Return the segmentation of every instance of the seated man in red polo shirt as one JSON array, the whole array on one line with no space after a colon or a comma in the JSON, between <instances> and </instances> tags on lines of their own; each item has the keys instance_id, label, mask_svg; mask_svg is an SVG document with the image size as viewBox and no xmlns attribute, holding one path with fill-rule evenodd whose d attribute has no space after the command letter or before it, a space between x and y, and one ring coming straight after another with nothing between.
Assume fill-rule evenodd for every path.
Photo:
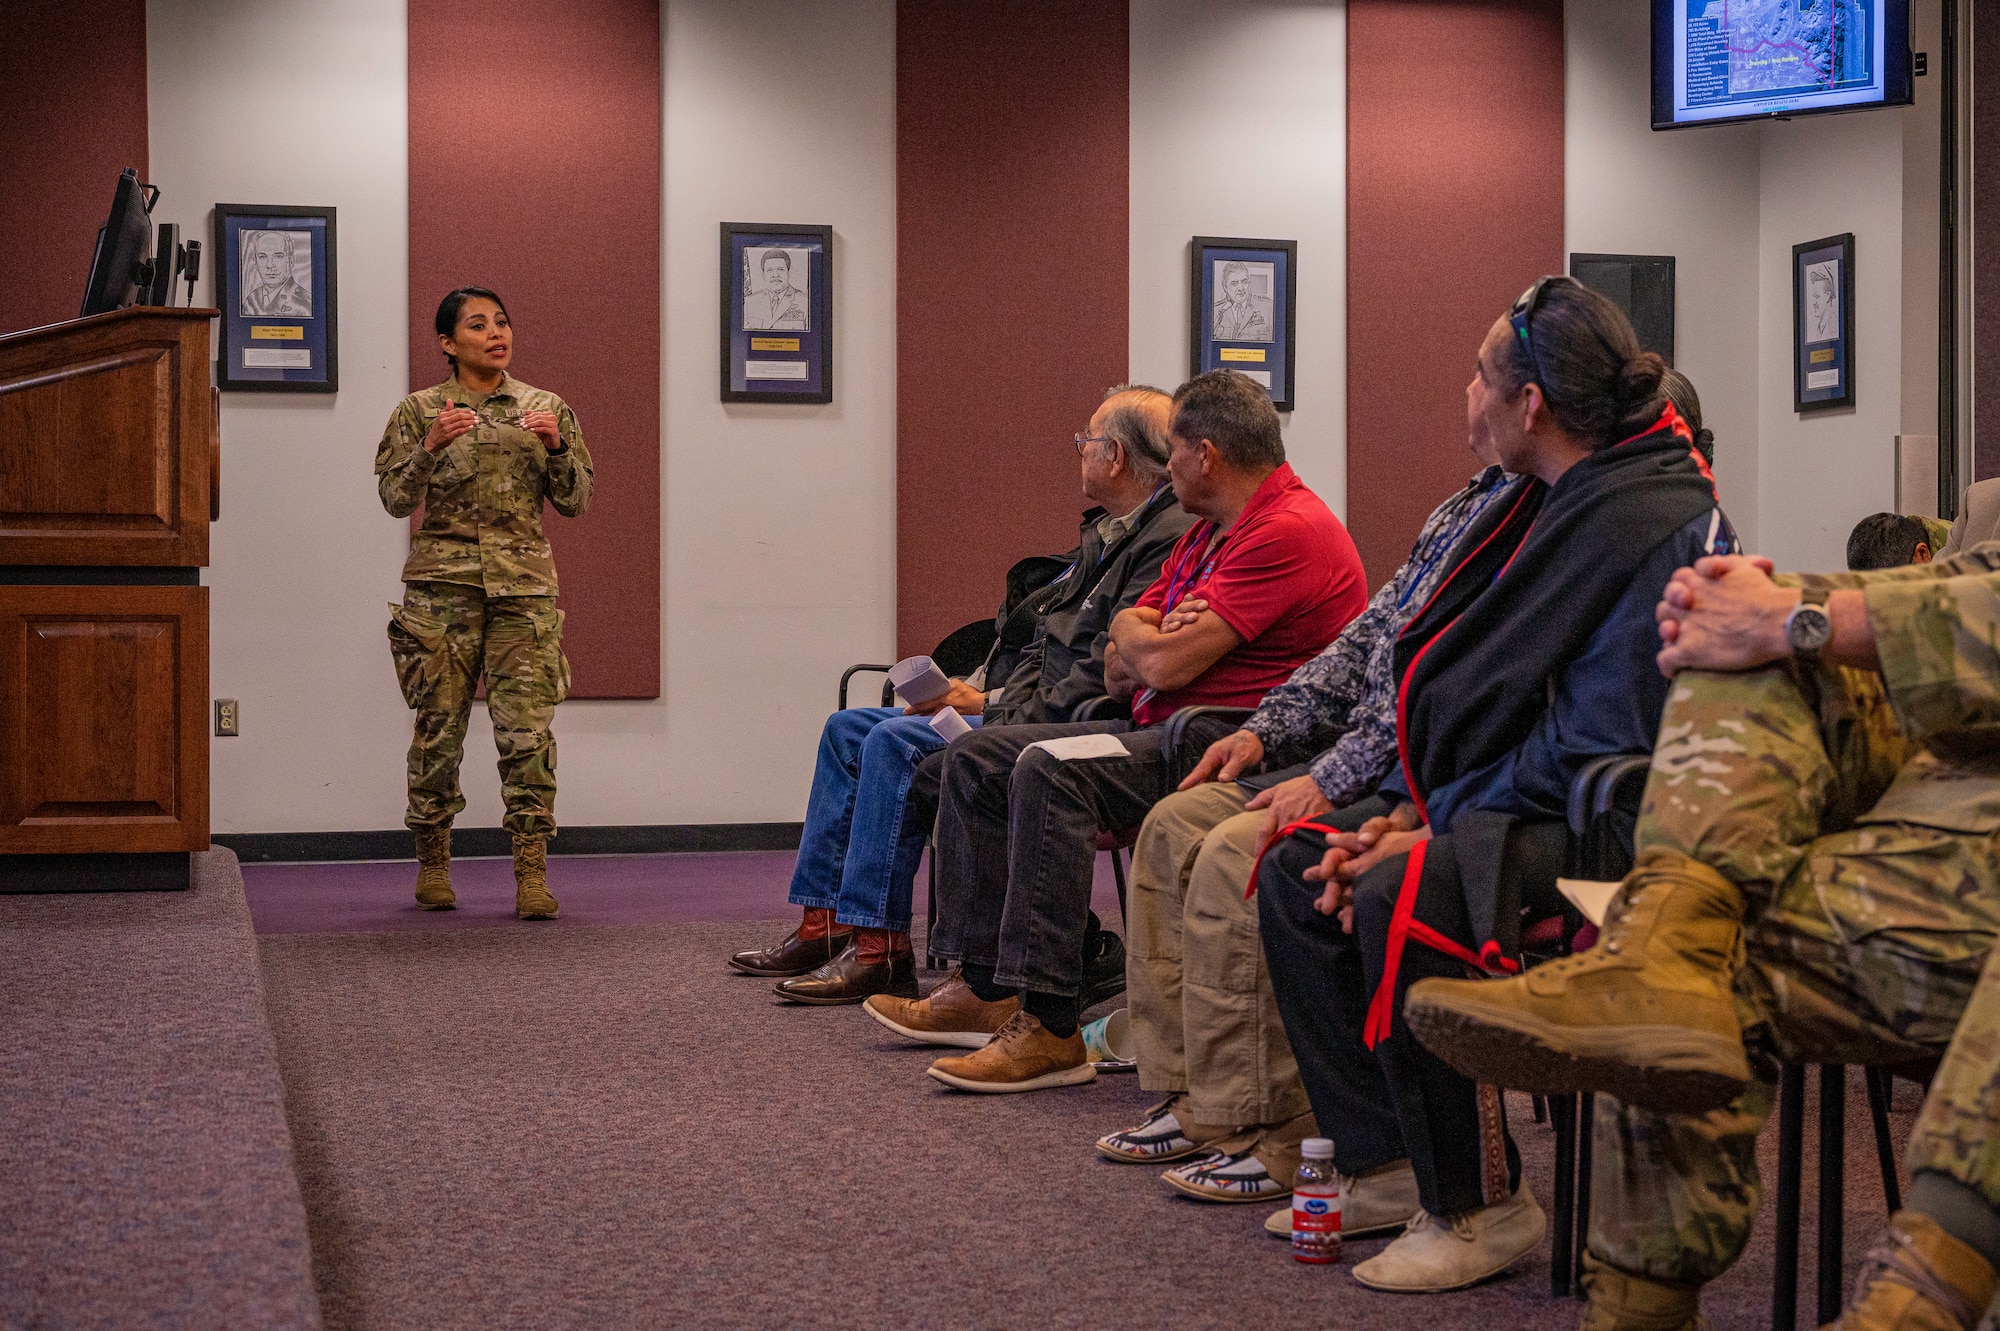
<instances>
[{"instance_id":1,"label":"seated man in red polo shirt","mask_svg":"<svg viewBox=\"0 0 2000 1331\"><path fill-rule=\"evenodd\" d=\"M1218 370L1189 380L1174 396L1169 472L1180 506L1202 519L1179 541L1140 602L1111 621L1106 681L1132 700L1133 720L991 727L959 739L946 753L936 840L938 916L930 934L930 952L961 963L952 977L921 1002L878 994L864 1005L872 1017L910 1039L977 1049L977 1053L937 1060L929 1075L965 1091L1023 1091L1084 1081L1094 1075L1078 1031L1082 947L1099 833L1136 825L1173 787L1158 724L1183 705L1251 707L1333 639L1367 604L1361 561L1343 525L1286 465L1279 421L1266 390L1241 374ZM1202 732L1198 722L1189 739L1204 744L1235 727L1221 722Z\"/></svg>"}]
</instances>

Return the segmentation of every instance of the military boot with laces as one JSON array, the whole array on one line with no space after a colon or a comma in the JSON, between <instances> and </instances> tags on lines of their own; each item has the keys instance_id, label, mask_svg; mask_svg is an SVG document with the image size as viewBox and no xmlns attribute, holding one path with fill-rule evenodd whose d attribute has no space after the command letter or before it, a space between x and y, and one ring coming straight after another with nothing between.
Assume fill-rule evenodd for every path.
<instances>
[{"instance_id":1,"label":"military boot with laces","mask_svg":"<svg viewBox=\"0 0 2000 1331\"><path fill-rule=\"evenodd\" d=\"M1697 1289L1660 1283L1634 1276L1600 1262L1593 1254L1586 1252L1583 1257L1584 1272L1580 1280L1589 1301L1577 1331L1707 1331L1708 1323L1699 1314Z\"/></svg>"},{"instance_id":2,"label":"military boot with laces","mask_svg":"<svg viewBox=\"0 0 2000 1331\"><path fill-rule=\"evenodd\" d=\"M414 898L421 910L450 910L455 908L455 895L450 882L450 827L419 828L415 835L419 871Z\"/></svg>"},{"instance_id":3,"label":"military boot with laces","mask_svg":"<svg viewBox=\"0 0 2000 1331\"><path fill-rule=\"evenodd\" d=\"M1904 1210L1893 1215L1885 1243L1870 1252L1856 1283L1853 1306L1827 1331L1974 1331L1997 1290L1995 1269L1974 1249L1948 1234L1926 1214Z\"/></svg>"},{"instance_id":4,"label":"military boot with laces","mask_svg":"<svg viewBox=\"0 0 2000 1331\"><path fill-rule=\"evenodd\" d=\"M1728 1104L1750 1079L1731 983L1742 937L1742 897L1737 887L1710 868L1673 852L1647 851L1614 900L1600 938L1591 949L1503 981L1426 979L1412 986L1404 1011L1410 1028L1424 1044L1467 1077L1533 1093L1606 1092L1636 1106L1662 1112L1699 1113Z\"/></svg>"},{"instance_id":5,"label":"military boot with laces","mask_svg":"<svg viewBox=\"0 0 2000 1331\"><path fill-rule=\"evenodd\" d=\"M517 917L524 920L555 919L560 907L548 888L546 877L546 837L515 834L512 841L514 870L517 885L516 902Z\"/></svg>"}]
</instances>

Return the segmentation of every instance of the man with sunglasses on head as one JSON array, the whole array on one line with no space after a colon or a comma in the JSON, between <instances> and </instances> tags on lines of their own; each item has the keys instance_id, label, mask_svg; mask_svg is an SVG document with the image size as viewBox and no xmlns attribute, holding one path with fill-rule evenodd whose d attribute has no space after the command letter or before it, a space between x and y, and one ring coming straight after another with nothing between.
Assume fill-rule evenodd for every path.
<instances>
[{"instance_id":1,"label":"man with sunglasses on head","mask_svg":"<svg viewBox=\"0 0 2000 1331\"><path fill-rule=\"evenodd\" d=\"M789 901L804 912L798 928L776 945L735 953L728 964L738 972L775 979L778 995L797 1004L850 1005L877 993L917 994L910 933L914 874L934 818L945 743L928 719L948 704L976 727L1063 721L1079 704L1105 694L1105 632L1116 613L1135 603L1194 519L1178 507L1167 476L1168 395L1154 387L1123 385L1110 390L1075 443L1084 496L1091 501L1065 571L999 615L997 642L978 678L953 680L949 692L917 708L845 708L825 723ZM1123 988L1123 952L1116 936L1091 928L1082 955L1094 991L1108 997Z\"/></svg>"},{"instance_id":2,"label":"man with sunglasses on head","mask_svg":"<svg viewBox=\"0 0 2000 1331\"><path fill-rule=\"evenodd\" d=\"M1524 1183L1495 1088L1473 1083L1415 1042L1401 1015L1404 990L1417 977L1519 968L1522 919L1560 913L1570 782L1592 757L1649 750L1669 686L1653 667L1655 601L1675 567L1734 546L1705 464L1663 390L1664 362L1641 350L1626 318L1605 298L1564 277L1537 282L1486 334L1467 393L1468 431L1486 438L1507 471L1533 478L1510 503L1493 505L1461 540L1438 590L1398 637L1395 654L1399 770L1382 789L1402 788L1397 807L1349 832L1300 828L1271 846L1256 878L1261 930L1274 993L1319 1126L1335 1141L1336 1167L1350 1179L1410 1168L1422 1207L1399 1238L1352 1270L1362 1285L1405 1293L1453 1290L1496 1274L1540 1245L1546 1220Z\"/></svg>"}]
</instances>

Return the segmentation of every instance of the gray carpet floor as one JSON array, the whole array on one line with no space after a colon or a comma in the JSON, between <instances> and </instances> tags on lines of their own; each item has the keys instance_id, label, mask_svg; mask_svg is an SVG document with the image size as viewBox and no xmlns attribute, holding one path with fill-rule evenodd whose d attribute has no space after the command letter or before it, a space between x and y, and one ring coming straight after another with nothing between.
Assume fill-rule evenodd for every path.
<instances>
[{"instance_id":1,"label":"gray carpet floor","mask_svg":"<svg viewBox=\"0 0 2000 1331\"><path fill-rule=\"evenodd\" d=\"M1579 1305L1549 1296L1547 1247L1504 1278L1473 1291L1420 1299L1364 1291L1341 1269L1299 1267L1260 1227L1267 1208L1205 1206L1172 1196L1149 1169L1111 1165L1090 1150L1095 1134L1134 1120L1152 1098L1124 1075L1061 1091L995 1098L955 1094L921 1075L934 1052L908 1047L854 1009L798 1009L775 1002L766 983L725 973L723 955L782 934L784 926L720 922L568 928L558 925L414 933L266 935L259 942L326 1325L339 1328L580 1327L1152 1328L1334 1325L1353 1328L1573 1326ZM1766 1132L1766 1212L1753 1250L1706 1298L1717 1329L1768 1325L1771 1163ZM1848 1269L1882 1230L1883 1206L1858 1078L1849 1094ZM1548 1205L1552 1135L1510 1097L1530 1183ZM1811 1318L1812 1233L1807 1215L1801 1303ZM1894 1131L1907 1134L1915 1091L1900 1088ZM1380 1249L1374 1242L1350 1244L1349 1262Z\"/></svg>"},{"instance_id":2,"label":"gray carpet floor","mask_svg":"<svg viewBox=\"0 0 2000 1331\"><path fill-rule=\"evenodd\" d=\"M190 892L0 895L0 1328L307 1328L319 1326L302 1208L250 923L233 854L224 850L198 856Z\"/></svg>"}]
</instances>

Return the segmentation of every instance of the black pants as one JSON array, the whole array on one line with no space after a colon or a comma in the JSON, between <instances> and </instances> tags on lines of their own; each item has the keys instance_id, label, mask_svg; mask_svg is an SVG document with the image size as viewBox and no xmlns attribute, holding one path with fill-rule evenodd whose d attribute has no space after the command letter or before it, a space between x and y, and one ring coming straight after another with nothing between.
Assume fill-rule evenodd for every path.
<instances>
[{"instance_id":1,"label":"black pants","mask_svg":"<svg viewBox=\"0 0 2000 1331\"><path fill-rule=\"evenodd\" d=\"M938 821L938 912L931 943L933 955L991 969L999 985L1068 998L1079 994L1090 896L1100 833L1136 827L1172 787L1161 729L1133 730L1127 720L983 728L959 739L946 752ZM1117 734L1129 753L1125 756L1064 760L1031 746L1039 741L1088 734ZM1197 721L1187 737L1191 748L1236 728L1233 723Z\"/></svg>"},{"instance_id":2,"label":"black pants","mask_svg":"<svg viewBox=\"0 0 2000 1331\"><path fill-rule=\"evenodd\" d=\"M1349 1175L1408 1157L1414 1167L1423 1208L1443 1217L1498 1203L1513 1193L1520 1176L1519 1154L1506 1129L1499 1092L1460 1075L1414 1039L1403 1018L1403 998L1414 981L1430 976L1465 977L1464 964L1413 942L1403 952L1394 988L1390 1032L1370 1051L1362 1039L1368 1005L1383 975L1386 939L1409 857L1395 856L1362 875L1354 885L1353 934L1313 908L1324 885L1302 879L1324 852L1324 836L1302 830L1266 854L1257 885L1262 937L1276 1000L1316 1118L1335 1143L1336 1168ZM1414 917L1459 943L1474 947L1451 837L1431 840L1418 887Z\"/></svg>"}]
</instances>

